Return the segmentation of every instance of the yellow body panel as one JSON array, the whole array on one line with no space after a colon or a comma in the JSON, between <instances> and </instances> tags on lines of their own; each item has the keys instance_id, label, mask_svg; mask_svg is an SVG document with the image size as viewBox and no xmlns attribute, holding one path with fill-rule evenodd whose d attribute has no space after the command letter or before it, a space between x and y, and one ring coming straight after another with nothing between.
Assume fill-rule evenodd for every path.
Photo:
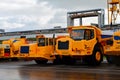
<instances>
[{"instance_id":1,"label":"yellow body panel","mask_svg":"<svg viewBox=\"0 0 120 80\"><path fill-rule=\"evenodd\" d=\"M67 50L59 50L57 45L56 52L59 56L60 55L64 55L68 56L66 55L71 56L81 56L92 55L92 53L94 46L97 42L94 40L96 39L94 39L90 41L80 40L82 41L75 41L69 38L60 38L62 39L58 39L57 43L59 40L62 42L66 41L64 40L69 40L70 44L69 42L69 49Z\"/></svg>"},{"instance_id":2,"label":"yellow body panel","mask_svg":"<svg viewBox=\"0 0 120 80\"><path fill-rule=\"evenodd\" d=\"M116 31L116 33L115 31L113 37L112 41L113 39L113 44L111 45L106 45L105 48L105 54L108 55L119 55L120 57L120 31ZM118 38L115 38L116 37Z\"/></svg>"},{"instance_id":3,"label":"yellow body panel","mask_svg":"<svg viewBox=\"0 0 120 80\"><path fill-rule=\"evenodd\" d=\"M30 44L26 45L23 45L20 47L27 46L29 47L29 53L20 53L17 57L21 58L34 59L38 59L36 58L42 59L46 59L50 60L55 58L53 57L51 57L53 53L53 46L52 46L38 47L37 44Z\"/></svg>"},{"instance_id":4,"label":"yellow body panel","mask_svg":"<svg viewBox=\"0 0 120 80\"><path fill-rule=\"evenodd\" d=\"M24 58L32 56L35 56L37 52L37 48L36 50L37 44L35 43L33 44L24 44L20 46L20 49L21 50L21 46L22 47L27 47L25 46L29 47L28 52L29 53L21 53L19 50L19 54L15 56L21 58L23 57Z\"/></svg>"}]
</instances>

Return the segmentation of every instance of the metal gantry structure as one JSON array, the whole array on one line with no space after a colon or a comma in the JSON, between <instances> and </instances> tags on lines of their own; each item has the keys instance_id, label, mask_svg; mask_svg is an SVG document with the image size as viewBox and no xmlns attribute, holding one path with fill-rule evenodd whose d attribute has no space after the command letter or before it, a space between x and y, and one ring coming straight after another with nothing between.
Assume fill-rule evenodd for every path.
<instances>
[{"instance_id":1,"label":"metal gantry structure","mask_svg":"<svg viewBox=\"0 0 120 80\"><path fill-rule=\"evenodd\" d=\"M72 12L68 12L67 15L67 26L70 27L68 26L73 26L74 24L74 19L79 18L80 24L81 26L82 24L82 19L86 17L98 17L98 27L100 27L100 28L104 26L104 12L105 14L104 9L93 9L91 10L77 11Z\"/></svg>"},{"instance_id":2,"label":"metal gantry structure","mask_svg":"<svg viewBox=\"0 0 120 80\"><path fill-rule=\"evenodd\" d=\"M109 25L116 24L116 21L118 17L120 14L120 0L107 0L107 4L108 12L108 23Z\"/></svg>"}]
</instances>

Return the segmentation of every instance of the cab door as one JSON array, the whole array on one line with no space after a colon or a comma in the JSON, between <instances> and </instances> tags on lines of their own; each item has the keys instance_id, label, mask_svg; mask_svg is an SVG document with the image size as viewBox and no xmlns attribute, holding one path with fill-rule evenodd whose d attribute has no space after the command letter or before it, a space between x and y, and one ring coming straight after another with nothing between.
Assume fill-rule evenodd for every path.
<instances>
[{"instance_id":1,"label":"cab door","mask_svg":"<svg viewBox=\"0 0 120 80\"><path fill-rule=\"evenodd\" d=\"M91 55L95 45L97 43L96 39L95 35L96 37L95 32L95 30L93 29L86 29L84 34L84 38L85 42L84 41L85 45L85 49L87 50L87 53Z\"/></svg>"}]
</instances>

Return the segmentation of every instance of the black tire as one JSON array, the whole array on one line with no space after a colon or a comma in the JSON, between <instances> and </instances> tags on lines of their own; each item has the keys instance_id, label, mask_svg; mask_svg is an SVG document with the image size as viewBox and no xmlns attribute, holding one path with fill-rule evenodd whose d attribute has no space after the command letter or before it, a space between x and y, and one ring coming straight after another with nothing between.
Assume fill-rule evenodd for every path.
<instances>
[{"instance_id":1,"label":"black tire","mask_svg":"<svg viewBox=\"0 0 120 80\"><path fill-rule=\"evenodd\" d=\"M115 56L114 61L114 62L116 66L120 66L120 56Z\"/></svg>"},{"instance_id":2,"label":"black tire","mask_svg":"<svg viewBox=\"0 0 120 80\"><path fill-rule=\"evenodd\" d=\"M17 58L11 58L11 61L19 61L19 59Z\"/></svg>"},{"instance_id":3,"label":"black tire","mask_svg":"<svg viewBox=\"0 0 120 80\"><path fill-rule=\"evenodd\" d=\"M113 64L114 62L114 56L106 55L106 59L109 64Z\"/></svg>"},{"instance_id":4,"label":"black tire","mask_svg":"<svg viewBox=\"0 0 120 80\"><path fill-rule=\"evenodd\" d=\"M54 59L53 64L58 65L62 64L62 58L61 60L60 56L56 56L56 59Z\"/></svg>"},{"instance_id":5,"label":"black tire","mask_svg":"<svg viewBox=\"0 0 120 80\"><path fill-rule=\"evenodd\" d=\"M101 51L98 49L96 49L92 52L94 53L90 56L86 56L84 60L87 64L94 66L96 66L100 65L103 60L103 56ZM97 53L100 57L99 58L98 60L96 57Z\"/></svg>"},{"instance_id":6,"label":"black tire","mask_svg":"<svg viewBox=\"0 0 120 80\"><path fill-rule=\"evenodd\" d=\"M34 61L38 64L47 64L48 60L36 60Z\"/></svg>"}]
</instances>

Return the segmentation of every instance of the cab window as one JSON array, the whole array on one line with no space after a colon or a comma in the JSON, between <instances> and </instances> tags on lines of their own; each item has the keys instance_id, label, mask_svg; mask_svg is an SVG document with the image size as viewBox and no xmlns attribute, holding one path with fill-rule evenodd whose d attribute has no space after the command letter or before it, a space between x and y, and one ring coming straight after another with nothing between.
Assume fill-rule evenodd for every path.
<instances>
[{"instance_id":1,"label":"cab window","mask_svg":"<svg viewBox=\"0 0 120 80\"><path fill-rule=\"evenodd\" d=\"M39 38L38 41L38 46L45 46L45 38Z\"/></svg>"},{"instance_id":2,"label":"cab window","mask_svg":"<svg viewBox=\"0 0 120 80\"><path fill-rule=\"evenodd\" d=\"M53 39L49 39L49 45L53 45Z\"/></svg>"},{"instance_id":3,"label":"cab window","mask_svg":"<svg viewBox=\"0 0 120 80\"><path fill-rule=\"evenodd\" d=\"M70 37L75 40L83 40L84 38L84 29L78 29L76 30L72 30L71 34L70 32Z\"/></svg>"},{"instance_id":4,"label":"cab window","mask_svg":"<svg viewBox=\"0 0 120 80\"><path fill-rule=\"evenodd\" d=\"M46 47L48 44L48 38L46 38Z\"/></svg>"},{"instance_id":5,"label":"cab window","mask_svg":"<svg viewBox=\"0 0 120 80\"><path fill-rule=\"evenodd\" d=\"M85 33L85 40L89 40L94 38L94 30L86 29L84 35Z\"/></svg>"}]
</instances>

